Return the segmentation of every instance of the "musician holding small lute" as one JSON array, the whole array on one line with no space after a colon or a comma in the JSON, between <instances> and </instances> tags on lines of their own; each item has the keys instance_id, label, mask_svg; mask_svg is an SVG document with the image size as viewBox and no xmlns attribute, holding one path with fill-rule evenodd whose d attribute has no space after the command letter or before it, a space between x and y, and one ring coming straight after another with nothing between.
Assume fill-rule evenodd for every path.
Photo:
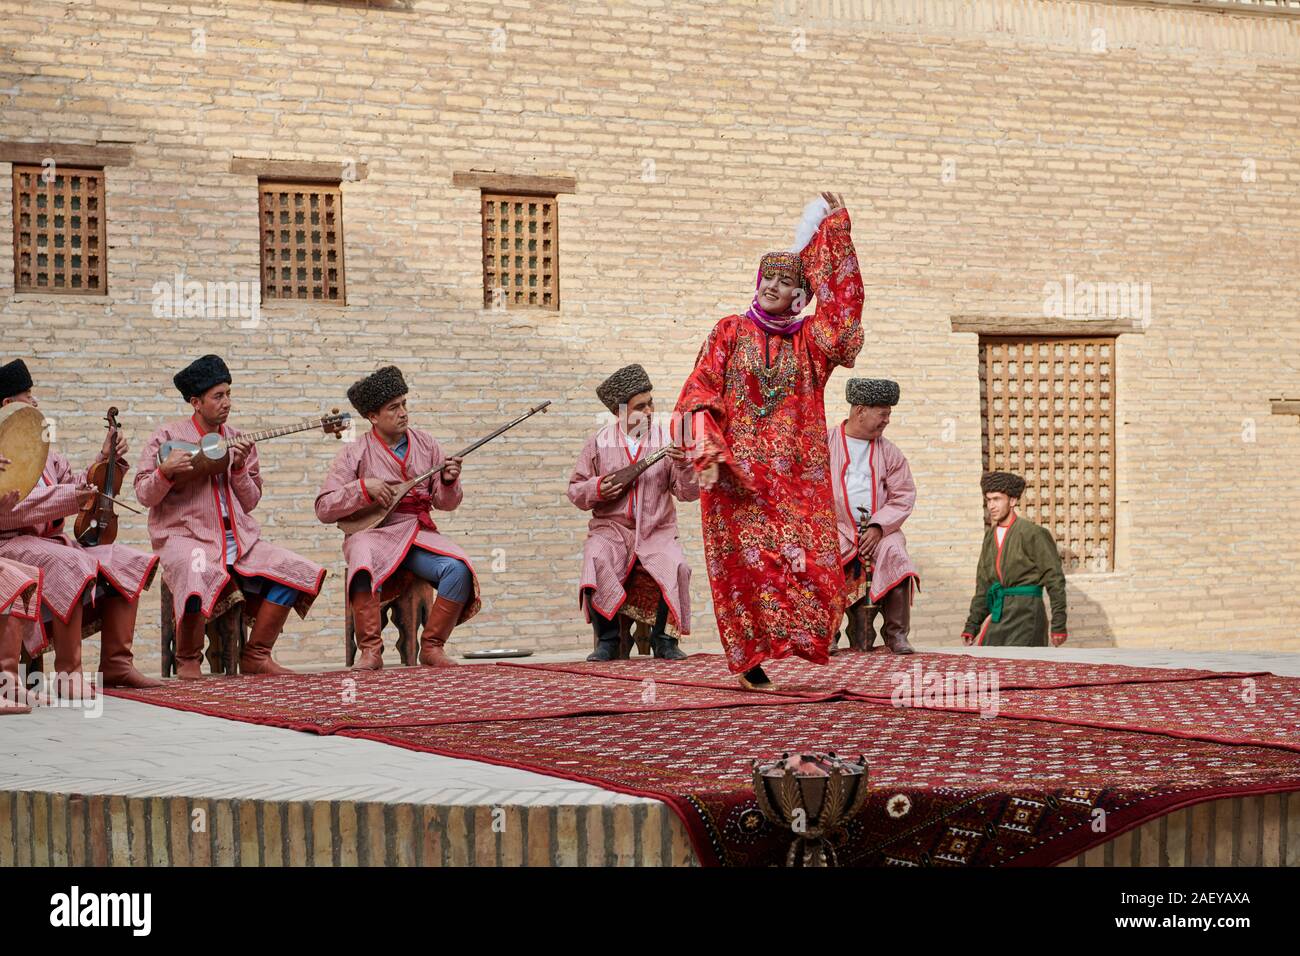
<instances>
[{"instance_id":1,"label":"musician holding small lute","mask_svg":"<svg viewBox=\"0 0 1300 956\"><path fill-rule=\"evenodd\" d=\"M50 450L36 487L9 509L0 510L0 557L38 568L42 571L41 615L54 650L54 691L62 698L85 699L95 692L82 673L82 636L98 630L101 636L101 671L105 687L156 687L159 682L141 674L134 666L132 647L140 594L151 583L158 560L153 556L117 543L84 546L71 536L72 526L64 524L100 491L88 482L89 471L113 455L116 469L128 470L126 438L116 429L107 436L91 468L75 473L62 453ZM18 403L37 408L33 379L21 358L0 367L0 406Z\"/></svg>"},{"instance_id":2,"label":"musician holding small lute","mask_svg":"<svg viewBox=\"0 0 1300 956\"><path fill-rule=\"evenodd\" d=\"M239 665L243 674L293 674L273 660L270 654L292 610L304 618L320 590L326 569L293 552L263 539L258 521L252 515L263 494L257 441L314 428L337 436L347 424L344 416L330 415L295 425L245 435L227 423L232 409L232 376L224 360L209 353L175 374L173 382L191 408L192 416L165 424L153 433L142 454L135 479L137 501L149 508L149 534L175 604L177 676L182 679L200 678L206 622L232 575L245 596L245 616L254 622Z\"/></svg>"},{"instance_id":3,"label":"musician holding small lute","mask_svg":"<svg viewBox=\"0 0 1300 956\"><path fill-rule=\"evenodd\" d=\"M679 543L674 500L689 502L699 499L699 485L683 449L675 445L654 414L652 384L643 366L632 364L613 373L595 390L599 399L616 419L588 438L571 474L567 495L576 507L591 513L579 587L579 602L596 634L597 644L588 661L606 661L619 657L620 629L617 620L619 613L652 626L651 645L654 657L676 660L684 659L676 634L690 633L689 591L691 572Z\"/></svg>"},{"instance_id":4,"label":"musician holding small lute","mask_svg":"<svg viewBox=\"0 0 1300 956\"><path fill-rule=\"evenodd\" d=\"M478 581L465 551L440 532L429 511L453 511L462 503L461 456L447 457L439 443L427 432L410 426L407 404L408 384L397 366L386 366L352 384L346 395L353 406L372 426L343 448L333 461L315 504L316 515L323 523L338 523L345 532L342 548L347 562L347 586L358 650L353 669L376 670L383 668L382 622L379 592L384 582L402 567L430 582L438 593L420 640L419 663L426 666L455 666L444 649L455 627L476 615L481 606Z\"/></svg>"},{"instance_id":5,"label":"musician holding small lute","mask_svg":"<svg viewBox=\"0 0 1300 956\"><path fill-rule=\"evenodd\" d=\"M878 611L883 617L881 636L886 647L895 654L913 654L908 638L913 591L919 584L919 574L908 553L902 527L916 504L916 487L905 454L883 435L901 395L898 383L883 379L851 378L846 385L846 398L851 407L848 420L829 430L828 437L840 554L846 581L844 601L849 621L848 636L851 650L870 651L875 641L874 619Z\"/></svg>"}]
</instances>

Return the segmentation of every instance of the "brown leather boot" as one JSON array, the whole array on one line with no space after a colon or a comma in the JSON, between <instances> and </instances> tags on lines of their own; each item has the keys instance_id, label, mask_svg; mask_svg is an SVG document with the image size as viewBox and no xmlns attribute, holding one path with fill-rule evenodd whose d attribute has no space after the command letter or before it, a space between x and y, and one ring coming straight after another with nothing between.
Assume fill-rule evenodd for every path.
<instances>
[{"instance_id":1,"label":"brown leather boot","mask_svg":"<svg viewBox=\"0 0 1300 956\"><path fill-rule=\"evenodd\" d=\"M101 648L100 669L105 687L149 688L161 686L161 681L144 676L134 666L132 650L133 636L138 604L130 602L120 595L113 595L101 603Z\"/></svg>"},{"instance_id":2,"label":"brown leather boot","mask_svg":"<svg viewBox=\"0 0 1300 956\"><path fill-rule=\"evenodd\" d=\"M271 657L271 651L282 630L291 610L292 606L278 605L263 599L240 661L240 673L252 675L291 675L295 672L276 663Z\"/></svg>"},{"instance_id":3,"label":"brown leather boot","mask_svg":"<svg viewBox=\"0 0 1300 956\"><path fill-rule=\"evenodd\" d=\"M353 626L358 654L351 669L366 670L381 670L383 665L382 614L380 597L367 586L353 593L350 600Z\"/></svg>"},{"instance_id":4,"label":"brown leather boot","mask_svg":"<svg viewBox=\"0 0 1300 956\"><path fill-rule=\"evenodd\" d=\"M907 638L910 628L911 588L909 580L893 588L882 597L881 604L883 623L881 635L885 645L892 653L902 655L913 654L914 650Z\"/></svg>"},{"instance_id":5,"label":"brown leather boot","mask_svg":"<svg viewBox=\"0 0 1300 956\"><path fill-rule=\"evenodd\" d=\"M175 653L176 677L182 680L196 680L202 678L202 663L207 619L201 613L189 613L183 615L175 630Z\"/></svg>"},{"instance_id":6,"label":"brown leather boot","mask_svg":"<svg viewBox=\"0 0 1300 956\"><path fill-rule=\"evenodd\" d=\"M449 657L444 650L445 645L458 621L464 602L457 602L438 596L429 614L424 631L421 636L421 646L419 661L421 665L439 667L458 666L458 663Z\"/></svg>"},{"instance_id":7,"label":"brown leather boot","mask_svg":"<svg viewBox=\"0 0 1300 956\"><path fill-rule=\"evenodd\" d=\"M21 680L19 672L22 631L21 621L12 615L7 614L0 616L0 716L31 713L31 708L26 704L27 698L26 688Z\"/></svg>"},{"instance_id":8,"label":"brown leather boot","mask_svg":"<svg viewBox=\"0 0 1300 956\"><path fill-rule=\"evenodd\" d=\"M90 700L95 698L95 688L82 672L82 638L83 608L79 596L67 623L61 622L55 615L49 628L54 649L54 674L51 679L53 692L63 699Z\"/></svg>"},{"instance_id":9,"label":"brown leather boot","mask_svg":"<svg viewBox=\"0 0 1300 956\"><path fill-rule=\"evenodd\" d=\"M850 649L854 651L867 652L871 650L876 638L876 634L873 624L876 612L876 608L870 605L870 598L866 595L849 608L847 612L849 624L847 629Z\"/></svg>"}]
</instances>

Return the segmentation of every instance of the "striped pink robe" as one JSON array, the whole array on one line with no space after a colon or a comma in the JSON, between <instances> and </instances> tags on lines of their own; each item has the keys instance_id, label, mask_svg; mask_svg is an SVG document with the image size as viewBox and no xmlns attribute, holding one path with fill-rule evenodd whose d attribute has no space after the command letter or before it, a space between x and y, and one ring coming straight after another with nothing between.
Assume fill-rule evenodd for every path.
<instances>
[{"instance_id":1,"label":"striped pink robe","mask_svg":"<svg viewBox=\"0 0 1300 956\"><path fill-rule=\"evenodd\" d=\"M613 501L602 500L597 490L600 479L665 445L669 438L658 424L642 442L634 458L618 422L611 422L587 440L570 477L567 496L579 509L592 512L583 553L583 565L578 598L591 588L593 606L608 619L619 611L627 597L623 586L637 559L658 585L668 604L672 620L682 635L690 633L689 589L691 573L678 540L674 498L684 502L698 501L700 494L697 478L689 461L676 462L666 457L641 474L629 491ZM588 622L592 617L582 601Z\"/></svg>"},{"instance_id":2,"label":"striped pink robe","mask_svg":"<svg viewBox=\"0 0 1300 956\"><path fill-rule=\"evenodd\" d=\"M873 603L904 580L911 578L919 584L919 574L908 553L901 527L913 510L917 491L906 457L895 444L882 437L871 444L871 467L874 480L872 495L872 523L881 525L883 536L875 553L870 597ZM829 430L828 437L841 563L847 566L858 553L857 519L850 515L846 484L849 456L843 423Z\"/></svg>"},{"instance_id":3,"label":"striped pink robe","mask_svg":"<svg viewBox=\"0 0 1300 956\"><path fill-rule=\"evenodd\" d=\"M370 431L345 446L334 459L314 506L318 517L324 523L332 523L351 515L372 501L365 485L375 486L376 482L405 482L441 464L446 457L438 442L427 433L413 428L407 430L408 448L405 460L400 459ZM377 590L399 567L412 546L460 560L469 567L473 581L473 598L463 606L458 623L463 623L477 614L481 606L478 578L465 551L435 529L422 527L416 514L392 512L378 527L344 536L343 551L347 564L348 593L354 575L360 571L370 572L373 589ZM460 479L446 486L437 475L413 491L423 490L431 494L433 510L453 511L462 503L463 491Z\"/></svg>"},{"instance_id":4,"label":"striped pink robe","mask_svg":"<svg viewBox=\"0 0 1300 956\"><path fill-rule=\"evenodd\" d=\"M43 481L9 513L0 514L0 557L38 568L41 573L41 593L43 602L60 621L67 622L75 605L87 587L101 574L132 603L152 581L157 565L157 557L117 543L84 548L71 537L73 519L79 510L74 487L86 479L86 471L74 473L62 453L50 452L42 475ZM89 608L83 620L88 627L87 633L93 633L97 614ZM130 466L124 461L118 461L124 473Z\"/></svg>"},{"instance_id":5,"label":"striped pink robe","mask_svg":"<svg viewBox=\"0 0 1300 956\"><path fill-rule=\"evenodd\" d=\"M154 432L143 450L134 483L137 500L149 509L148 527L154 553L161 558L164 580L173 596L175 618L179 623L187 598L198 595L203 616L208 617L230 577L225 559L226 547L217 488L224 487L231 507L238 554L233 566L240 575L264 577L302 591L294 609L304 618L320 591L326 569L289 550L261 539L259 523L250 515L262 496L262 482L256 445L250 450L242 469L175 487L158 469L157 456L162 443L172 439L198 443L203 433L195 417L164 425ZM239 431L227 425L219 429L226 438L238 437Z\"/></svg>"},{"instance_id":6,"label":"striped pink robe","mask_svg":"<svg viewBox=\"0 0 1300 956\"><path fill-rule=\"evenodd\" d=\"M41 573L38 568L0 559L0 615L11 615L28 623L23 630L23 647L33 657L42 652L49 642L41 622L40 608L41 598Z\"/></svg>"}]
</instances>

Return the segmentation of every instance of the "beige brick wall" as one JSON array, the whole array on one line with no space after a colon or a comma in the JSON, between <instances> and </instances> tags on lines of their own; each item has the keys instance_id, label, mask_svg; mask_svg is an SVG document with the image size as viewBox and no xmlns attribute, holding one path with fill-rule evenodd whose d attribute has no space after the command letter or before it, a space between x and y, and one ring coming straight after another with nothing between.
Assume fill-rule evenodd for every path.
<instances>
[{"instance_id":1,"label":"beige brick wall","mask_svg":"<svg viewBox=\"0 0 1300 956\"><path fill-rule=\"evenodd\" d=\"M574 597L585 520L563 497L569 467L600 412L592 387L614 366L642 360L669 408L710 325L747 304L756 256L788 241L800 206L821 187L846 194L866 282L869 337L858 371L900 379L903 396L889 434L910 456L921 498L906 531L924 580L913 627L919 641L957 640L981 534L977 487L980 455L976 336L950 331L953 314L1039 316L1046 281L1149 281L1153 316L1146 333L1121 336L1117 358L1118 570L1071 578L1071 630L1077 643L1300 650L1296 633L1300 418L1270 414L1270 398L1300 395L1297 222L1300 206L1300 33L1294 20L1047 0L904 1L871 3L412 3L409 9L238 0L218 5L0 0L0 139L131 143L132 164L108 170L109 296L101 301L14 296L9 228L0 229L0 302L4 355L28 358L65 453L84 462L99 439L105 406L117 403L137 451L157 424L183 412L169 376L202 351L220 351L234 368L238 424L277 424L341 403L348 383L384 361L406 369L416 423L456 447L543 397L557 405L468 462L465 505L441 526L468 549L482 575L484 612L456 635L457 644L576 650L590 641ZM151 288L180 269L199 282L257 278L256 178L229 173L232 156L367 163L368 177L343 185L348 306L268 305L256 330L231 319L155 319ZM482 311L477 191L451 187L454 170L573 174L578 192L561 197L561 312ZM317 524L310 506L335 444L296 436L264 448L265 495L258 512L267 536L330 565L332 574L310 620L291 624L281 657L294 664L338 662L343 600L338 531ZM682 535L695 571L695 647L717 646L694 506L681 508ZM139 641L152 658L157 634L157 591L147 597ZM844 415L842 370L828 388L828 418ZM148 547L142 520L126 516L122 541ZM0 223L12 219L10 190L0 188Z\"/></svg>"}]
</instances>

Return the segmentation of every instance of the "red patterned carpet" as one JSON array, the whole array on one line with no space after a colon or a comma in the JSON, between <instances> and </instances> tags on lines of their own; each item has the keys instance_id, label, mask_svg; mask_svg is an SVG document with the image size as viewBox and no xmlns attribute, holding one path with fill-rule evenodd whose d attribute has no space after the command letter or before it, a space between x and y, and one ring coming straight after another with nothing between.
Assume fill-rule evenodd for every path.
<instances>
[{"instance_id":1,"label":"red patterned carpet","mask_svg":"<svg viewBox=\"0 0 1300 956\"><path fill-rule=\"evenodd\" d=\"M869 761L871 794L866 806L832 839L842 865L1042 866L1062 861L1181 806L1225 796L1300 790L1300 679L1261 674L1143 668L931 654L902 658L883 653L838 655L826 669L787 659L768 668L783 696L738 692L720 657L700 654L680 663L657 661L390 669L377 673L338 672L277 678L216 678L144 691L108 691L115 696L254 723L374 740L410 749L512 766L663 800L683 818L702 863L764 866L783 861L791 834L768 825L756 807L750 783L750 761L790 750L829 749ZM927 698L928 689L973 673L986 691L996 679L996 716L980 716L968 702Z\"/></svg>"},{"instance_id":2,"label":"red patterned carpet","mask_svg":"<svg viewBox=\"0 0 1300 956\"><path fill-rule=\"evenodd\" d=\"M1136 667L1042 660L990 658L963 654L922 654L902 657L880 650L869 653L843 652L834 656L826 667L814 665L797 658L789 658L765 665L765 669L783 695L807 695L821 698L833 694L889 699L899 688L909 688L916 682L915 669L921 667L926 675L996 675L1001 690L1100 686L1115 684L1195 681L1214 678L1251 676L1260 672L1216 672L1204 670ZM653 677L656 681L703 687L734 688L737 683L721 655L697 654L680 663L653 659L595 663L581 662L542 663L502 662L502 666L633 680Z\"/></svg>"},{"instance_id":3,"label":"red patterned carpet","mask_svg":"<svg viewBox=\"0 0 1300 956\"><path fill-rule=\"evenodd\" d=\"M146 690L108 689L109 695L212 716L326 735L352 728L374 728L612 714L806 703L804 697L757 697L736 687L721 689L642 681L619 680L479 665L440 669L401 666L376 672L341 671L283 677L215 678L193 681L167 681L162 688Z\"/></svg>"}]
</instances>

